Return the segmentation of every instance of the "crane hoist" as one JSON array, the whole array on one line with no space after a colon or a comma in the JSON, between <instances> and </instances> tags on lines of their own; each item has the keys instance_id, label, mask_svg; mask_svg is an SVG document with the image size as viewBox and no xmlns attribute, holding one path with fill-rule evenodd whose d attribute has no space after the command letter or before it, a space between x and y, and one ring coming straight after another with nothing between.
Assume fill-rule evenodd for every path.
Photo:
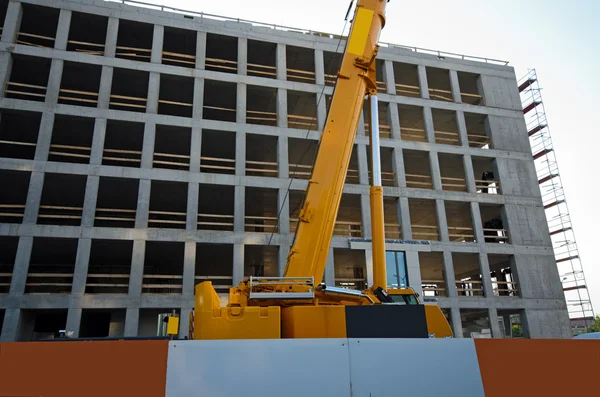
<instances>
[{"instance_id":1,"label":"crane hoist","mask_svg":"<svg viewBox=\"0 0 600 397\"><path fill-rule=\"evenodd\" d=\"M249 277L230 289L228 304L223 306L210 280L196 285L194 310L190 318L190 338L195 339L328 338L339 337L451 337L453 332L438 305L422 304L412 288L388 288L386 272L385 242L378 119L378 109L375 64L380 33L385 24L385 10L388 0L359 0L356 7L325 125L321 136L312 174L306 192L294 241L288 256L283 277ZM373 286L361 291L323 285L322 280L358 125L366 96L368 100L370 119L369 128L371 156L372 182L370 189L373 265Z\"/></svg>"}]
</instances>

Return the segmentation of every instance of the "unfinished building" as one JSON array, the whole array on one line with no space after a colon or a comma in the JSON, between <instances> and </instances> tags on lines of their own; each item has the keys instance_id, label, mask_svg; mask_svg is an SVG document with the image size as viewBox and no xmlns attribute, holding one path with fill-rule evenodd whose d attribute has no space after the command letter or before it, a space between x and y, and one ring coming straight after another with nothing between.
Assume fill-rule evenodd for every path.
<instances>
[{"instance_id":1,"label":"unfinished building","mask_svg":"<svg viewBox=\"0 0 600 397\"><path fill-rule=\"evenodd\" d=\"M0 182L0 340L37 340L64 328L81 337L157 335L159 315L176 311L186 320L194 305L194 285L209 279L225 299L229 288L248 276L281 276L295 234L298 215L329 106L340 57L336 39L324 34L306 34L233 20L208 18L192 13L173 13L96 0L57 0L52 2L11 0L0 2L3 23L0 47ZM413 287L426 301L436 301L445 312L457 337L569 337L570 328L528 140L513 68L502 63L437 56L384 44L377 60L377 85L380 92L381 151L389 275L393 285ZM369 195L370 178L368 121L360 122L325 272L325 283L358 290L372 284ZM183 320L179 335L188 334Z\"/></svg>"}]
</instances>

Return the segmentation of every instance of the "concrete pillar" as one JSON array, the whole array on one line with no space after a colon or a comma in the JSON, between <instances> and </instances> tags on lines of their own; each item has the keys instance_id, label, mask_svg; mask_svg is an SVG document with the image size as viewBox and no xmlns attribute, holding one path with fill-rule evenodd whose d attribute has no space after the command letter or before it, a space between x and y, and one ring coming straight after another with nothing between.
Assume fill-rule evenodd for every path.
<instances>
[{"instance_id":1,"label":"concrete pillar","mask_svg":"<svg viewBox=\"0 0 600 397\"><path fill-rule=\"evenodd\" d=\"M412 234L410 214L409 203L407 197L400 197L398 200L398 212L400 220L403 240L412 240Z\"/></svg>"},{"instance_id":2,"label":"concrete pillar","mask_svg":"<svg viewBox=\"0 0 600 397\"><path fill-rule=\"evenodd\" d=\"M422 281L420 269L420 263L419 259L418 252L413 251L409 251L405 253L407 269L407 274L408 282L409 286L413 288L418 294L423 295L422 288Z\"/></svg>"},{"instance_id":3,"label":"concrete pillar","mask_svg":"<svg viewBox=\"0 0 600 397\"><path fill-rule=\"evenodd\" d=\"M287 259L289 252L290 248L290 244L283 244L278 246L278 274L281 278L282 277L284 276L285 270L287 263Z\"/></svg>"},{"instance_id":4,"label":"concrete pillar","mask_svg":"<svg viewBox=\"0 0 600 397\"><path fill-rule=\"evenodd\" d=\"M281 134L278 138L277 145L278 151L277 155L278 169L278 178L289 178L289 153L288 138Z\"/></svg>"},{"instance_id":5,"label":"concrete pillar","mask_svg":"<svg viewBox=\"0 0 600 397\"><path fill-rule=\"evenodd\" d=\"M60 11L55 41L54 48L58 50L66 50L68 41L69 31L71 20L71 16L72 14L70 10L62 9Z\"/></svg>"},{"instance_id":6,"label":"concrete pillar","mask_svg":"<svg viewBox=\"0 0 600 397\"><path fill-rule=\"evenodd\" d=\"M88 271L92 240L89 238L79 238L78 244L72 286L72 295L83 295L85 292Z\"/></svg>"},{"instance_id":7,"label":"concrete pillar","mask_svg":"<svg viewBox=\"0 0 600 397\"><path fill-rule=\"evenodd\" d=\"M475 202L471 202L471 213L475 238L477 243L481 245L481 244L485 244L482 220L479 205L479 203Z\"/></svg>"},{"instance_id":8,"label":"concrete pillar","mask_svg":"<svg viewBox=\"0 0 600 397\"><path fill-rule=\"evenodd\" d=\"M238 40L237 68L237 73L241 75L247 75L248 53L248 39L243 37L239 37Z\"/></svg>"},{"instance_id":9,"label":"concrete pillar","mask_svg":"<svg viewBox=\"0 0 600 397\"><path fill-rule=\"evenodd\" d=\"M135 240L133 243L132 255L128 293L129 297L139 297L142 292L143 277L145 257L146 241L142 240Z\"/></svg>"},{"instance_id":10,"label":"concrete pillar","mask_svg":"<svg viewBox=\"0 0 600 397\"><path fill-rule=\"evenodd\" d=\"M58 100L59 93L64 61L57 59L52 59L51 64L48 81L45 99L45 103L50 106L55 106Z\"/></svg>"},{"instance_id":11,"label":"concrete pillar","mask_svg":"<svg viewBox=\"0 0 600 397\"><path fill-rule=\"evenodd\" d=\"M444 271L446 286L447 293L448 297L457 297L458 295L455 280L456 279L453 264L452 252L448 251L444 251L443 253Z\"/></svg>"},{"instance_id":12,"label":"concrete pillar","mask_svg":"<svg viewBox=\"0 0 600 397\"><path fill-rule=\"evenodd\" d=\"M435 130L432 112L431 108L427 106L423 107L424 126L427 142L432 143L436 143L435 136Z\"/></svg>"},{"instance_id":13,"label":"concrete pillar","mask_svg":"<svg viewBox=\"0 0 600 397\"><path fill-rule=\"evenodd\" d=\"M73 331L73 337L75 338L79 337L79 333L82 314L82 308L69 308L68 310L66 323L65 327L66 331Z\"/></svg>"},{"instance_id":14,"label":"concrete pillar","mask_svg":"<svg viewBox=\"0 0 600 397\"><path fill-rule=\"evenodd\" d=\"M34 238L29 236L21 236L19 239L11 281L9 295L22 295L25 291L26 282L28 271L33 245Z\"/></svg>"},{"instance_id":15,"label":"concrete pillar","mask_svg":"<svg viewBox=\"0 0 600 397\"><path fill-rule=\"evenodd\" d=\"M369 170L367 150L367 146L364 144L355 144L354 148L357 152L358 162L358 166L359 184L364 185L370 185L369 178Z\"/></svg>"},{"instance_id":16,"label":"concrete pillar","mask_svg":"<svg viewBox=\"0 0 600 397\"><path fill-rule=\"evenodd\" d=\"M429 91L427 78L426 67L423 65L418 65L418 76L420 89L421 93L421 97L425 99L429 99Z\"/></svg>"},{"instance_id":17,"label":"concrete pillar","mask_svg":"<svg viewBox=\"0 0 600 397\"><path fill-rule=\"evenodd\" d=\"M198 216L199 190L199 184L191 181L188 185L187 205L186 230L189 232L194 232L197 230Z\"/></svg>"},{"instance_id":18,"label":"concrete pillar","mask_svg":"<svg viewBox=\"0 0 600 397\"><path fill-rule=\"evenodd\" d=\"M431 170L432 185L434 190L443 190L441 175L441 171L440 169L438 155L437 151L429 151L430 172Z\"/></svg>"},{"instance_id":19,"label":"concrete pillar","mask_svg":"<svg viewBox=\"0 0 600 397\"><path fill-rule=\"evenodd\" d=\"M5 91L7 85L10 81L10 76L12 69L13 60L11 56L8 52L0 52L0 83L3 87L0 91L0 97L4 97Z\"/></svg>"},{"instance_id":20,"label":"concrete pillar","mask_svg":"<svg viewBox=\"0 0 600 397\"><path fill-rule=\"evenodd\" d=\"M146 122L144 126L144 134L142 150L141 168L153 168L153 155L155 143L156 124L150 122Z\"/></svg>"},{"instance_id":21,"label":"concrete pillar","mask_svg":"<svg viewBox=\"0 0 600 397\"><path fill-rule=\"evenodd\" d=\"M371 238L372 236L371 220L370 205L370 198L369 193L360 195L361 203L361 212L362 234L362 238Z\"/></svg>"},{"instance_id":22,"label":"concrete pillar","mask_svg":"<svg viewBox=\"0 0 600 397\"><path fill-rule=\"evenodd\" d=\"M286 48L285 44L277 43L277 47L276 52L277 50L276 58L277 56L276 69L277 79L286 80L287 76L286 55Z\"/></svg>"},{"instance_id":23,"label":"concrete pillar","mask_svg":"<svg viewBox=\"0 0 600 397\"><path fill-rule=\"evenodd\" d=\"M200 78L195 78L194 84L193 101L193 119L199 120L203 118L203 110L204 88L204 79Z\"/></svg>"},{"instance_id":24,"label":"concrete pillar","mask_svg":"<svg viewBox=\"0 0 600 397\"><path fill-rule=\"evenodd\" d=\"M455 70L449 70L449 74L451 87L453 101L457 103L462 103L462 97L461 99L460 89L457 71Z\"/></svg>"},{"instance_id":25,"label":"concrete pillar","mask_svg":"<svg viewBox=\"0 0 600 397\"><path fill-rule=\"evenodd\" d=\"M202 70L205 69L206 49L206 40L207 34L205 32L197 31L196 46L196 51L195 60L196 64L195 67Z\"/></svg>"},{"instance_id":26,"label":"concrete pillar","mask_svg":"<svg viewBox=\"0 0 600 397\"><path fill-rule=\"evenodd\" d=\"M319 49L314 49L315 74L315 78L316 84L321 86L325 85L325 71L323 50Z\"/></svg>"},{"instance_id":27,"label":"concrete pillar","mask_svg":"<svg viewBox=\"0 0 600 397\"><path fill-rule=\"evenodd\" d=\"M136 212L135 229L142 229L146 228L148 224L149 211L151 188L151 181L147 179L139 179L138 196L138 200Z\"/></svg>"},{"instance_id":28,"label":"concrete pillar","mask_svg":"<svg viewBox=\"0 0 600 397\"><path fill-rule=\"evenodd\" d=\"M368 131L365 130L364 119L364 112L363 110L360 114L360 116L356 134L358 136L368 136ZM366 102L362 105L366 106Z\"/></svg>"},{"instance_id":29,"label":"concrete pillar","mask_svg":"<svg viewBox=\"0 0 600 397\"><path fill-rule=\"evenodd\" d=\"M202 129L199 127L192 127L191 132L191 137L190 160L190 172L195 173L200 172L201 156L202 133Z\"/></svg>"},{"instance_id":30,"label":"concrete pillar","mask_svg":"<svg viewBox=\"0 0 600 397\"><path fill-rule=\"evenodd\" d=\"M185 295L189 294L192 295L194 294L195 281L196 251L197 246L195 241L185 241L185 249L183 269L182 290L182 294ZM187 317L182 319L187 322Z\"/></svg>"},{"instance_id":31,"label":"concrete pillar","mask_svg":"<svg viewBox=\"0 0 600 397\"><path fill-rule=\"evenodd\" d=\"M388 115L391 128L391 139L401 139L401 131L399 119L399 113L397 104L390 101L388 109Z\"/></svg>"},{"instance_id":32,"label":"concrete pillar","mask_svg":"<svg viewBox=\"0 0 600 397\"><path fill-rule=\"evenodd\" d=\"M247 85L242 83L237 83L237 95L236 118L236 122L242 124L246 123L247 99Z\"/></svg>"},{"instance_id":33,"label":"concrete pillar","mask_svg":"<svg viewBox=\"0 0 600 397\"><path fill-rule=\"evenodd\" d=\"M287 128L288 124L288 120L287 97L287 90L282 88L277 88L277 126L283 128Z\"/></svg>"},{"instance_id":34,"label":"concrete pillar","mask_svg":"<svg viewBox=\"0 0 600 397\"><path fill-rule=\"evenodd\" d=\"M1 38L1 42L11 43L15 42L18 34L21 22L22 14L22 3L19 1L15 1L11 0L8 3L6 14L4 21Z\"/></svg>"},{"instance_id":35,"label":"concrete pillar","mask_svg":"<svg viewBox=\"0 0 600 397\"><path fill-rule=\"evenodd\" d=\"M457 111L456 114L457 122L457 126L459 133L459 138L462 146L466 148L469 147L467 131L465 118L464 113L463 111Z\"/></svg>"},{"instance_id":36,"label":"concrete pillar","mask_svg":"<svg viewBox=\"0 0 600 397\"><path fill-rule=\"evenodd\" d=\"M327 115L326 96L324 93L317 93L317 126L318 130L322 132L324 130L327 119Z\"/></svg>"},{"instance_id":37,"label":"concrete pillar","mask_svg":"<svg viewBox=\"0 0 600 397\"><path fill-rule=\"evenodd\" d=\"M113 73L113 68L109 66L102 66L102 68L97 106L101 109L108 109L110 104L110 98L112 85Z\"/></svg>"},{"instance_id":38,"label":"concrete pillar","mask_svg":"<svg viewBox=\"0 0 600 397\"><path fill-rule=\"evenodd\" d=\"M373 254L372 249L365 249L364 252L365 256L366 268L366 286L367 288L373 285Z\"/></svg>"},{"instance_id":39,"label":"concrete pillar","mask_svg":"<svg viewBox=\"0 0 600 397\"><path fill-rule=\"evenodd\" d=\"M22 313L21 309L17 308L11 309L6 309L3 323L1 327L0 338L0 342L13 342L17 341L19 336L18 333L20 326L21 319Z\"/></svg>"},{"instance_id":40,"label":"concrete pillar","mask_svg":"<svg viewBox=\"0 0 600 397\"><path fill-rule=\"evenodd\" d=\"M44 180L44 172L33 171L31 174L28 192L26 205L24 213L23 224L35 224L38 218L39 210L43 188Z\"/></svg>"},{"instance_id":41,"label":"concrete pillar","mask_svg":"<svg viewBox=\"0 0 600 397\"><path fill-rule=\"evenodd\" d=\"M495 307L491 307L487 310L489 310L489 316L490 326L493 338L503 338L503 334L502 334L500 326L498 317L497 310Z\"/></svg>"},{"instance_id":42,"label":"concrete pillar","mask_svg":"<svg viewBox=\"0 0 600 397\"><path fill-rule=\"evenodd\" d=\"M94 223L97 201L98 194L99 188L99 176L89 175L86 182L86 188L84 198L84 203L82 213L81 226L88 227L93 227Z\"/></svg>"},{"instance_id":43,"label":"concrete pillar","mask_svg":"<svg viewBox=\"0 0 600 397\"><path fill-rule=\"evenodd\" d=\"M36 149L34 157L34 160L41 162L47 161L51 143L52 133L54 125L55 116L53 112L44 112L42 115L38 135L38 139L36 145Z\"/></svg>"},{"instance_id":44,"label":"concrete pillar","mask_svg":"<svg viewBox=\"0 0 600 397\"><path fill-rule=\"evenodd\" d=\"M393 170L395 174L396 186L402 188L407 188L406 181L406 176L404 162L403 153L401 148L395 147L393 149L392 160L392 164Z\"/></svg>"},{"instance_id":45,"label":"concrete pillar","mask_svg":"<svg viewBox=\"0 0 600 397\"><path fill-rule=\"evenodd\" d=\"M244 232L245 228L244 226L245 222L245 186L236 185L234 193L234 232ZM236 285L237 281L233 284Z\"/></svg>"},{"instance_id":46,"label":"concrete pillar","mask_svg":"<svg viewBox=\"0 0 600 397\"><path fill-rule=\"evenodd\" d=\"M244 276L244 244L234 244L233 249L233 269L232 271L233 285L238 285L239 282L243 280Z\"/></svg>"},{"instance_id":47,"label":"concrete pillar","mask_svg":"<svg viewBox=\"0 0 600 397\"><path fill-rule=\"evenodd\" d=\"M160 74L156 72L150 72L149 75L148 96L147 97L146 113L156 114L158 112L158 108L160 88Z\"/></svg>"},{"instance_id":48,"label":"concrete pillar","mask_svg":"<svg viewBox=\"0 0 600 397\"><path fill-rule=\"evenodd\" d=\"M335 286L335 280L334 257L334 252L332 247L330 247L329 250L326 262L326 265L324 273L324 283L329 286Z\"/></svg>"},{"instance_id":49,"label":"concrete pillar","mask_svg":"<svg viewBox=\"0 0 600 397\"><path fill-rule=\"evenodd\" d=\"M482 280L485 296L493 299L494 295L493 288L490 271L489 263L488 259L487 252L479 252L479 256L480 268L482 276Z\"/></svg>"},{"instance_id":50,"label":"concrete pillar","mask_svg":"<svg viewBox=\"0 0 600 397\"><path fill-rule=\"evenodd\" d=\"M384 80L386 83L386 92L391 95L396 95L395 78L393 66L393 62L389 60L384 60L384 66L383 70Z\"/></svg>"},{"instance_id":51,"label":"concrete pillar","mask_svg":"<svg viewBox=\"0 0 600 397\"><path fill-rule=\"evenodd\" d=\"M124 334L125 337L133 337L138 336L139 316L139 308L127 308L126 311Z\"/></svg>"},{"instance_id":52,"label":"concrete pillar","mask_svg":"<svg viewBox=\"0 0 600 397\"><path fill-rule=\"evenodd\" d=\"M452 306L451 311L452 329L455 338L463 338L462 325L462 320L459 307Z\"/></svg>"},{"instance_id":53,"label":"concrete pillar","mask_svg":"<svg viewBox=\"0 0 600 397\"><path fill-rule=\"evenodd\" d=\"M151 54L151 63L162 63L162 56L164 37L164 26L160 25L154 25L152 45Z\"/></svg>"},{"instance_id":54,"label":"concrete pillar","mask_svg":"<svg viewBox=\"0 0 600 397\"><path fill-rule=\"evenodd\" d=\"M90 158L90 165L101 165L102 161L103 154L103 150L105 139L106 134L107 120L98 118L95 121L93 137Z\"/></svg>"},{"instance_id":55,"label":"concrete pillar","mask_svg":"<svg viewBox=\"0 0 600 397\"><path fill-rule=\"evenodd\" d=\"M104 53L106 57L115 57L116 51L117 41L118 35L119 21L118 17L109 17L108 21L106 38L105 45L105 49Z\"/></svg>"},{"instance_id":56,"label":"concrete pillar","mask_svg":"<svg viewBox=\"0 0 600 397\"><path fill-rule=\"evenodd\" d=\"M235 169L235 176L245 176L246 162L246 133L241 131L237 131L236 134Z\"/></svg>"},{"instance_id":57,"label":"concrete pillar","mask_svg":"<svg viewBox=\"0 0 600 397\"><path fill-rule=\"evenodd\" d=\"M449 242L449 234L446 214L444 200L442 199L436 199L436 210L437 218L438 230L440 241L445 242Z\"/></svg>"},{"instance_id":58,"label":"concrete pillar","mask_svg":"<svg viewBox=\"0 0 600 397\"><path fill-rule=\"evenodd\" d=\"M289 214L290 210L289 205L289 193L287 188L282 188L278 190L278 207L279 212L278 227L278 234L290 234L290 219Z\"/></svg>"},{"instance_id":59,"label":"concrete pillar","mask_svg":"<svg viewBox=\"0 0 600 397\"><path fill-rule=\"evenodd\" d=\"M467 190L470 193L476 193L476 186L473 166L472 159L471 155L467 154L463 154L463 164L466 182Z\"/></svg>"}]
</instances>

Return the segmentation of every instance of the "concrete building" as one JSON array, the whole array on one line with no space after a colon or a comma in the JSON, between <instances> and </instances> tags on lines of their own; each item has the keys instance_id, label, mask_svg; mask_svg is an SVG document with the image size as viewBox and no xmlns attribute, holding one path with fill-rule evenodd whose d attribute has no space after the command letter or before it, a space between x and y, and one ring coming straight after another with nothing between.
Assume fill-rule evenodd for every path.
<instances>
[{"instance_id":1,"label":"concrete building","mask_svg":"<svg viewBox=\"0 0 600 397\"><path fill-rule=\"evenodd\" d=\"M194 284L209 279L226 296L227 288L249 275L280 275L295 233L296 219L332 94L341 41L333 35L204 17L199 14L162 11L97 0L11 1L1 3L0 81L4 84L0 102L0 340L32 340L65 327L81 337L156 335L159 314L175 310L185 319L193 307ZM513 322L529 337L569 337L571 333L563 292L556 267L513 67L483 59L471 60L429 54L390 45L382 46L377 63L380 98L381 148L389 258L397 262L396 284L412 286L428 300L436 300L447 314L457 337L509 337ZM325 275L326 283L361 289L371 281L368 140L365 123L360 123ZM187 334L185 320L179 334Z\"/></svg>"}]
</instances>

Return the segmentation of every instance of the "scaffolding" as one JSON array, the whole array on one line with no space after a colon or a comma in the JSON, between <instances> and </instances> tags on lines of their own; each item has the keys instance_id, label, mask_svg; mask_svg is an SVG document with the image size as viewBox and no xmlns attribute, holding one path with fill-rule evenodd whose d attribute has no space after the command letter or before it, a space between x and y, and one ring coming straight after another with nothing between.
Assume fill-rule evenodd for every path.
<instances>
[{"instance_id":1,"label":"scaffolding","mask_svg":"<svg viewBox=\"0 0 600 397\"><path fill-rule=\"evenodd\" d=\"M539 184L557 265L562 284L569 315L573 326L587 328L593 320L594 314L570 216L554 150L542 99L541 90L535 69L530 69L526 75L518 81L519 91Z\"/></svg>"}]
</instances>

